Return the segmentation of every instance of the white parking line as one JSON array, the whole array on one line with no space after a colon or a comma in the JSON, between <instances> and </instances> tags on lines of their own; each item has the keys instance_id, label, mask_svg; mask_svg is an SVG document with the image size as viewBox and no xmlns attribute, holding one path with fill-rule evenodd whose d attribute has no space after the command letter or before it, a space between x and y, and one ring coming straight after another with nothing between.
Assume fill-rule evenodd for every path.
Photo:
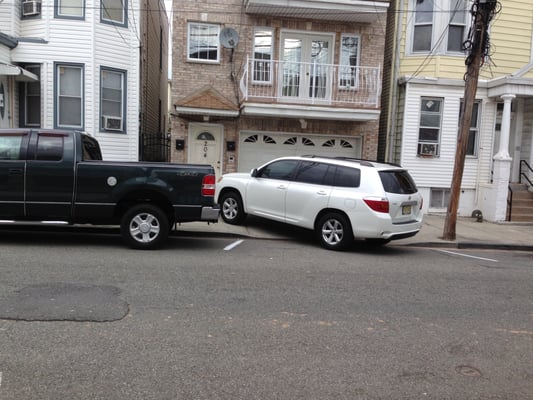
<instances>
[{"instance_id":1,"label":"white parking line","mask_svg":"<svg viewBox=\"0 0 533 400\"><path fill-rule=\"evenodd\" d=\"M444 250L440 249L436 249L437 251L449 254L456 255L464 257L470 258L487 261L496 262L496 263L499 262L498 260L480 257L468 255L460 253Z\"/></svg>"},{"instance_id":2,"label":"white parking line","mask_svg":"<svg viewBox=\"0 0 533 400\"><path fill-rule=\"evenodd\" d=\"M242 243L245 240L239 240L229 245L224 248L225 251L229 251L231 250Z\"/></svg>"}]
</instances>

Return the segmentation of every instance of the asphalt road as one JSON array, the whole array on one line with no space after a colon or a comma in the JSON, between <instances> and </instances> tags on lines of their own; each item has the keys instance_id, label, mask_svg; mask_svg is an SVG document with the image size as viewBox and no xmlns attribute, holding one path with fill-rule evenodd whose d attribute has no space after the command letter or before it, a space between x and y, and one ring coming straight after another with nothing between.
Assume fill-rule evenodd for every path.
<instances>
[{"instance_id":1,"label":"asphalt road","mask_svg":"<svg viewBox=\"0 0 533 400\"><path fill-rule=\"evenodd\" d=\"M389 246L377 251L357 247L341 254L320 249L309 236L290 241L176 236L163 251L135 251L125 248L117 235L0 230L0 399L197 399L440 399L533 399L533 253L465 250L456 251Z\"/></svg>"}]
</instances>

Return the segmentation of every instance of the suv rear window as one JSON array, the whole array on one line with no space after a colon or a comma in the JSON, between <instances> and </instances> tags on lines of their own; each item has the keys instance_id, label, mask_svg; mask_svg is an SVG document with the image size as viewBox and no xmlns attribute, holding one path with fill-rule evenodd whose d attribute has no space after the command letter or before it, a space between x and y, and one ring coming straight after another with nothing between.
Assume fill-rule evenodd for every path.
<instances>
[{"instance_id":1,"label":"suv rear window","mask_svg":"<svg viewBox=\"0 0 533 400\"><path fill-rule=\"evenodd\" d=\"M391 170L387 171L380 171L379 174L385 191L389 193L402 194L412 194L417 192L416 186L413 180L407 171L403 170Z\"/></svg>"}]
</instances>

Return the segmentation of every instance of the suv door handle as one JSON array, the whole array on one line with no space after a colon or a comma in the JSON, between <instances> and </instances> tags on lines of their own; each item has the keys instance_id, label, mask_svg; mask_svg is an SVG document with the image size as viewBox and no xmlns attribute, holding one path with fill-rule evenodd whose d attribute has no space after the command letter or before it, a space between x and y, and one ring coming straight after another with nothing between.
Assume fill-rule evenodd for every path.
<instances>
[{"instance_id":1,"label":"suv door handle","mask_svg":"<svg viewBox=\"0 0 533 400\"><path fill-rule=\"evenodd\" d=\"M320 190L322 191L318 191L317 194L318 195L323 196L327 195L327 192Z\"/></svg>"},{"instance_id":2,"label":"suv door handle","mask_svg":"<svg viewBox=\"0 0 533 400\"><path fill-rule=\"evenodd\" d=\"M286 189L286 185L281 184L277 187L279 188L277 189L284 190Z\"/></svg>"}]
</instances>

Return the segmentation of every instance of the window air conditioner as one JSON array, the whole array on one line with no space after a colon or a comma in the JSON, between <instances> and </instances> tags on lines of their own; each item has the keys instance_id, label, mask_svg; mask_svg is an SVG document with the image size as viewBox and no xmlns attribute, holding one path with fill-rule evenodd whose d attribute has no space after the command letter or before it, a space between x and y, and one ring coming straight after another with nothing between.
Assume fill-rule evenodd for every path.
<instances>
[{"instance_id":1,"label":"window air conditioner","mask_svg":"<svg viewBox=\"0 0 533 400\"><path fill-rule=\"evenodd\" d=\"M31 16L40 14L41 10L41 2L39 1L29 0L31 1L23 1L22 6L22 15L25 16Z\"/></svg>"},{"instance_id":2,"label":"window air conditioner","mask_svg":"<svg viewBox=\"0 0 533 400\"><path fill-rule=\"evenodd\" d=\"M434 144L423 143L422 145L421 143L421 148L420 155L425 156L436 156L437 154L437 146L438 145Z\"/></svg>"},{"instance_id":3,"label":"window air conditioner","mask_svg":"<svg viewBox=\"0 0 533 400\"><path fill-rule=\"evenodd\" d=\"M121 131L122 129L122 119L118 117L107 116L103 116L103 125L104 129L109 130L114 130Z\"/></svg>"}]
</instances>

